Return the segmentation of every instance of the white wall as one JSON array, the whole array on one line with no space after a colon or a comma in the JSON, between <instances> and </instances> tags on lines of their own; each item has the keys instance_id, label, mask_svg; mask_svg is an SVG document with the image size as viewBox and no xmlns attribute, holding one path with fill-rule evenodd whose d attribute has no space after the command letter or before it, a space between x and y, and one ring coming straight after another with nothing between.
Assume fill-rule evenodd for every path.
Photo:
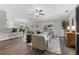
<instances>
[{"instance_id":1,"label":"white wall","mask_svg":"<svg viewBox=\"0 0 79 59\"><path fill-rule=\"evenodd\" d=\"M33 25L38 24L39 27L38 30L43 31L43 26L47 24L52 24L53 25L52 30L53 30L55 35L62 35L63 37L64 33L64 30L62 28L62 21L65 20L69 20L67 19L56 19L58 20L54 20L44 21L38 21L28 22L26 23L29 28L32 24ZM36 30L36 28L32 28L31 30Z\"/></svg>"},{"instance_id":2,"label":"white wall","mask_svg":"<svg viewBox=\"0 0 79 59\"><path fill-rule=\"evenodd\" d=\"M62 35L63 37L64 33L64 30L62 28L62 21L64 20L68 21L70 19L66 18L58 18L60 19L55 19L49 20L51 19L47 20L38 20L37 18L37 21L32 21L24 22L24 24L21 22L14 22L14 26L17 27L19 27L19 24L23 24L24 25L25 23L26 26L31 28L30 30L35 31L35 30L40 30L42 33L43 29L43 26L48 24L52 24L53 25L52 30L53 30L55 35ZM38 29L34 28L36 27L32 28L31 27L32 25L36 25L36 24L39 26Z\"/></svg>"},{"instance_id":3,"label":"white wall","mask_svg":"<svg viewBox=\"0 0 79 59\"><path fill-rule=\"evenodd\" d=\"M6 24L7 20L7 16L6 18L7 15L5 11L0 10L0 41L4 40L8 38L8 34L6 30L7 26L6 28L7 22Z\"/></svg>"},{"instance_id":4,"label":"white wall","mask_svg":"<svg viewBox=\"0 0 79 59\"><path fill-rule=\"evenodd\" d=\"M74 21L74 25L76 28L76 9L75 8L70 12L69 17L69 24L70 28L72 25L72 19ZM69 30L72 31L72 30L73 29Z\"/></svg>"},{"instance_id":5,"label":"white wall","mask_svg":"<svg viewBox=\"0 0 79 59\"><path fill-rule=\"evenodd\" d=\"M6 26L6 20L7 22L6 16L6 12L5 11L1 11L0 9L0 30L4 29Z\"/></svg>"}]
</instances>

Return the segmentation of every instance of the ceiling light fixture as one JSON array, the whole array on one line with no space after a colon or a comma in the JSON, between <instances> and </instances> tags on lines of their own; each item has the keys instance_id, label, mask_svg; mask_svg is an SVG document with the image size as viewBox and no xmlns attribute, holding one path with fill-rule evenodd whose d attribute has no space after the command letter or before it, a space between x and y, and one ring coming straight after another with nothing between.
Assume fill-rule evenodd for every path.
<instances>
[{"instance_id":1,"label":"ceiling light fixture","mask_svg":"<svg viewBox=\"0 0 79 59\"><path fill-rule=\"evenodd\" d=\"M41 9L35 9L37 10L32 10L31 13L31 15L36 15L34 16L39 17L41 15L43 15L44 17L45 14L43 10Z\"/></svg>"},{"instance_id":2,"label":"ceiling light fixture","mask_svg":"<svg viewBox=\"0 0 79 59\"><path fill-rule=\"evenodd\" d=\"M66 14L68 11L69 10L65 10Z\"/></svg>"}]
</instances>

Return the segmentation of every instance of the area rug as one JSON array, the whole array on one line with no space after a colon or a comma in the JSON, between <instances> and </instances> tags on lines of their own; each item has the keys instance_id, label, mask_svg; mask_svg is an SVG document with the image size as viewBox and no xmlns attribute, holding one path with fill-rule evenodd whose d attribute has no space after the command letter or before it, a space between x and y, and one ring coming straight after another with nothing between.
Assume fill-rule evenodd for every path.
<instances>
[{"instance_id":1,"label":"area rug","mask_svg":"<svg viewBox=\"0 0 79 59\"><path fill-rule=\"evenodd\" d=\"M51 41L49 39L48 44L48 49L47 50L54 53L61 54L60 41L60 40L57 36L56 38L52 38ZM32 46L32 43L28 43L28 45Z\"/></svg>"},{"instance_id":2,"label":"area rug","mask_svg":"<svg viewBox=\"0 0 79 59\"><path fill-rule=\"evenodd\" d=\"M61 54L60 41L61 40L57 37L52 39L51 38L51 42L49 41L48 45L48 49L47 50L51 52L58 53L56 54Z\"/></svg>"}]
</instances>

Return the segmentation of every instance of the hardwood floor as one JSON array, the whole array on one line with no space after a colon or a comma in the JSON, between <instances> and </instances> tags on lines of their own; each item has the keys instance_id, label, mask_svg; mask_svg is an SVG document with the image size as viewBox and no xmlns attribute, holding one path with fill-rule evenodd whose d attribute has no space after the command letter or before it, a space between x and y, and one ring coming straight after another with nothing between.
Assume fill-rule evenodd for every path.
<instances>
[{"instance_id":1,"label":"hardwood floor","mask_svg":"<svg viewBox=\"0 0 79 59\"><path fill-rule=\"evenodd\" d=\"M61 50L63 55L75 55L76 51L77 50L73 47L68 47L66 44L66 39L65 41L62 37L60 40L61 43L60 44Z\"/></svg>"},{"instance_id":2,"label":"hardwood floor","mask_svg":"<svg viewBox=\"0 0 79 59\"><path fill-rule=\"evenodd\" d=\"M16 39L12 39L4 41L1 41L0 44L0 55L42 55L39 51L37 52L38 51L33 51L32 47L27 45L25 40L21 39L23 38L20 38ZM47 51L43 54L46 55L58 55L56 53L52 53L48 51Z\"/></svg>"},{"instance_id":3,"label":"hardwood floor","mask_svg":"<svg viewBox=\"0 0 79 59\"><path fill-rule=\"evenodd\" d=\"M27 45L26 40L25 40L22 38L16 38L14 39L6 40L4 41L0 41L0 55L58 55L58 54L47 51L46 50L44 54L40 53L40 51L33 51L32 47ZM65 50L64 47L63 43L61 43L61 46L62 54L66 54L65 52L66 48ZM60 42L64 42L61 40L60 40Z\"/></svg>"}]
</instances>

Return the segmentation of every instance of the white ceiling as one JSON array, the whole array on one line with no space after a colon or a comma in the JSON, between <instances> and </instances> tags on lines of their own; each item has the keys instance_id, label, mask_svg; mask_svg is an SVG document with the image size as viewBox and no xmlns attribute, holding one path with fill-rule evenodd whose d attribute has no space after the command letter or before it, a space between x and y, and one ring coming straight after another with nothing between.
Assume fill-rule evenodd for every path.
<instances>
[{"instance_id":1,"label":"white ceiling","mask_svg":"<svg viewBox=\"0 0 79 59\"><path fill-rule=\"evenodd\" d=\"M24 21L27 20L25 21L32 20L30 21L35 20L51 20L61 18L66 18L68 15L76 5L74 4L0 4L0 9L6 11L7 13L7 18L11 20L18 20L22 21L22 20ZM46 14L45 16L36 17L32 15L30 15L31 10L36 9L38 9L36 8L43 9ZM66 14L65 10L69 10L68 11Z\"/></svg>"}]
</instances>

